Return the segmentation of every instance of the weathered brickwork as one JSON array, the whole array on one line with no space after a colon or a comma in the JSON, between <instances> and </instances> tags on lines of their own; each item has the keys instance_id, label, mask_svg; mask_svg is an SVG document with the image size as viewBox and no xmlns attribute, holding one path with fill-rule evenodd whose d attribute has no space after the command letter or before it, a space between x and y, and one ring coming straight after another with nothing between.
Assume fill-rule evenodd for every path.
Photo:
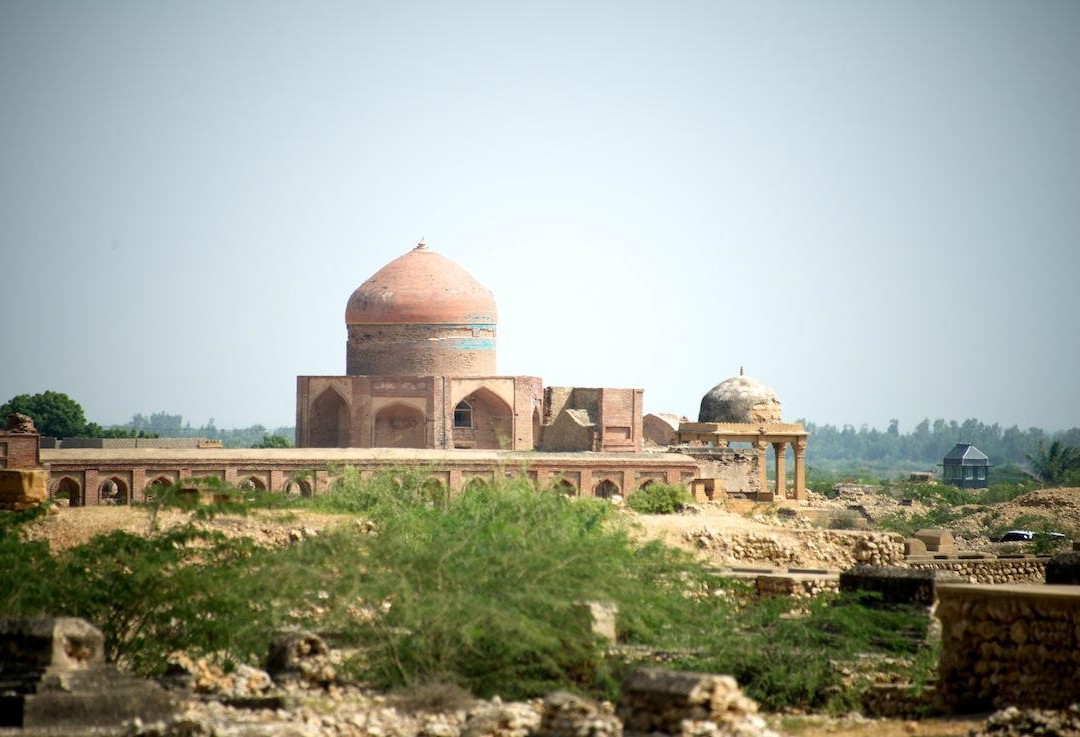
<instances>
[{"instance_id":1,"label":"weathered brickwork","mask_svg":"<svg viewBox=\"0 0 1080 737\"><path fill-rule=\"evenodd\" d=\"M441 375L452 376L491 375L496 373L495 324L433 324L429 325L349 325L346 349L346 375Z\"/></svg>"},{"instance_id":2,"label":"weathered brickwork","mask_svg":"<svg viewBox=\"0 0 1080 737\"><path fill-rule=\"evenodd\" d=\"M0 468L21 469L32 469L40 466L39 447L39 438L37 434L0 432Z\"/></svg>"}]
</instances>

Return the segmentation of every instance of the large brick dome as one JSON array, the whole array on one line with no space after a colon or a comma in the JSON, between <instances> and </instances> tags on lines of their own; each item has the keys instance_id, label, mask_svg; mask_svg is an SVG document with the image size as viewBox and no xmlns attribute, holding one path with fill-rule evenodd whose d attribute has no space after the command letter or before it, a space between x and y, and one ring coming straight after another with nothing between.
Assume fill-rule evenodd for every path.
<instances>
[{"instance_id":1,"label":"large brick dome","mask_svg":"<svg viewBox=\"0 0 1080 737\"><path fill-rule=\"evenodd\" d=\"M350 375L383 375L450 376L495 374L495 332L497 317L496 305L492 293L455 262L429 249L422 241L417 247L387 264L352 293L346 306L345 319L348 331L346 373Z\"/></svg>"},{"instance_id":2,"label":"large brick dome","mask_svg":"<svg viewBox=\"0 0 1080 737\"><path fill-rule=\"evenodd\" d=\"M346 324L493 324L497 321L496 306L493 294L459 265L422 244L387 264L354 291L348 301L345 314Z\"/></svg>"}]
</instances>

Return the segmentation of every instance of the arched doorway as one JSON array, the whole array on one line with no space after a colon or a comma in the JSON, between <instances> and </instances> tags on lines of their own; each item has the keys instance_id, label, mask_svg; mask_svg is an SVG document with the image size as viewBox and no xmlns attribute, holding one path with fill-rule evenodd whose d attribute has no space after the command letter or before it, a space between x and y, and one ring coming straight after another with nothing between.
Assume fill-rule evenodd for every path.
<instances>
[{"instance_id":1,"label":"arched doorway","mask_svg":"<svg viewBox=\"0 0 1080 737\"><path fill-rule=\"evenodd\" d=\"M464 491L480 491L489 488L491 484L486 478L479 476L475 476L468 479L464 487Z\"/></svg>"},{"instance_id":2,"label":"arched doorway","mask_svg":"<svg viewBox=\"0 0 1080 737\"><path fill-rule=\"evenodd\" d=\"M285 485L284 490L286 494L292 496L299 495L303 497L308 497L312 496L312 491L310 482L306 479L300 478L294 478L288 480Z\"/></svg>"},{"instance_id":3,"label":"arched doorway","mask_svg":"<svg viewBox=\"0 0 1080 737\"><path fill-rule=\"evenodd\" d=\"M612 481L606 479L599 482L594 488L594 496L599 498L610 499L619 494L619 487Z\"/></svg>"},{"instance_id":4,"label":"arched doorway","mask_svg":"<svg viewBox=\"0 0 1080 737\"><path fill-rule=\"evenodd\" d=\"M311 405L308 418L308 446L313 447L349 447L349 422L350 414L347 402L339 392L332 388L326 388Z\"/></svg>"},{"instance_id":5,"label":"arched doorway","mask_svg":"<svg viewBox=\"0 0 1080 737\"><path fill-rule=\"evenodd\" d=\"M454 448L505 449L513 448L513 413L511 407L490 389L480 388L461 400L455 407L452 435Z\"/></svg>"},{"instance_id":6,"label":"arched doorway","mask_svg":"<svg viewBox=\"0 0 1080 737\"><path fill-rule=\"evenodd\" d=\"M266 486L262 479L255 476L251 476L244 479L237 485L240 490L245 491L266 491Z\"/></svg>"},{"instance_id":7,"label":"arched doorway","mask_svg":"<svg viewBox=\"0 0 1080 737\"><path fill-rule=\"evenodd\" d=\"M449 496L446 487L442 481L436 478L428 478L421 483L421 490L425 501L438 508L446 506Z\"/></svg>"},{"instance_id":8,"label":"arched doorway","mask_svg":"<svg viewBox=\"0 0 1080 737\"><path fill-rule=\"evenodd\" d=\"M577 495L577 490L574 484L566 478L560 478L553 484L552 488L556 491L572 497Z\"/></svg>"},{"instance_id":9,"label":"arched doorway","mask_svg":"<svg viewBox=\"0 0 1080 737\"><path fill-rule=\"evenodd\" d=\"M426 422L424 414L418 409L402 404L393 404L378 411L374 419L373 447L416 448L426 448Z\"/></svg>"},{"instance_id":10,"label":"arched doorway","mask_svg":"<svg viewBox=\"0 0 1080 737\"><path fill-rule=\"evenodd\" d=\"M54 500L67 500L67 505L73 507L81 505L81 488L79 484L76 480L69 477L64 477L57 482L54 486L51 495Z\"/></svg>"},{"instance_id":11,"label":"arched doorway","mask_svg":"<svg viewBox=\"0 0 1080 737\"><path fill-rule=\"evenodd\" d=\"M172 486L174 482L169 478L165 476L158 476L148 483L143 492L145 501L152 502L160 498L163 493Z\"/></svg>"},{"instance_id":12,"label":"arched doorway","mask_svg":"<svg viewBox=\"0 0 1080 737\"><path fill-rule=\"evenodd\" d=\"M125 505L129 503L130 499L128 487L125 481L118 477L111 477L100 484L98 490L98 499L101 504L121 505Z\"/></svg>"}]
</instances>

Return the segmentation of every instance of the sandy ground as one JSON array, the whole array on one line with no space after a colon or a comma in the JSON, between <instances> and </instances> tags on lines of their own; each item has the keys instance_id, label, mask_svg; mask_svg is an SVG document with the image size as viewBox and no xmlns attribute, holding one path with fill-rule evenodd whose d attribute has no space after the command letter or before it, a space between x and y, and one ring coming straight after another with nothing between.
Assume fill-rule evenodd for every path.
<instances>
[{"instance_id":1,"label":"sandy ground","mask_svg":"<svg viewBox=\"0 0 1080 737\"><path fill-rule=\"evenodd\" d=\"M964 737L983 725L986 715L967 718L930 719L915 721L889 720L878 720L862 718L836 718L817 716L795 717L777 716L768 718L772 727L783 734L798 737Z\"/></svg>"},{"instance_id":2,"label":"sandy ground","mask_svg":"<svg viewBox=\"0 0 1080 737\"><path fill-rule=\"evenodd\" d=\"M55 512L29 525L26 531L27 539L48 541L54 550L62 550L88 542L93 536L119 530L145 535L152 531L150 510L144 507L96 506L80 508L56 507ZM291 531L309 528L318 531L351 519L345 516L320 514L299 510L257 510L247 516L233 515L221 515L198 524L231 536L247 536L265 544L286 544ZM153 523L162 530L186 523L192 519L191 513L178 510L159 510Z\"/></svg>"}]
</instances>

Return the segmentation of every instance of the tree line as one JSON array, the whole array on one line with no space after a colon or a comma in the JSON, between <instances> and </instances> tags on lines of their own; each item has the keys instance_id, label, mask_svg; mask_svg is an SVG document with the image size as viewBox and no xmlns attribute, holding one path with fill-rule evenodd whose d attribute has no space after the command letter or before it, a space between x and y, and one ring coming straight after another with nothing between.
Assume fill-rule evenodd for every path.
<instances>
[{"instance_id":1,"label":"tree line","mask_svg":"<svg viewBox=\"0 0 1080 737\"><path fill-rule=\"evenodd\" d=\"M1004 427L997 423L988 424L972 418L962 422L924 419L909 432L902 433L897 419L891 420L885 430L863 426L823 424L802 420L810 436L806 460L810 467L869 467L874 469L893 470L921 467L929 469L941 463L943 456L958 442L972 443L989 456L992 464L1025 466L1031 455L1056 442L1063 448L1080 448L1080 427L1055 432L1033 427L1022 431L1018 426ZM136 413L128 423L106 427L87 421L82 405L62 392L48 391L36 395L20 394L0 406L0 422L14 411L32 416L41 435L61 437L197 437L223 441L224 447L290 447L294 441L294 428L286 426L271 428L258 424L240 428L218 428L212 417L203 425L196 426L184 421L182 415L157 412L146 415Z\"/></svg>"},{"instance_id":2,"label":"tree line","mask_svg":"<svg viewBox=\"0 0 1080 737\"><path fill-rule=\"evenodd\" d=\"M834 466L868 464L880 468L925 467L929 470L941 463L944 456L957 442L974 444L989 457L992 464L999 466L1010 464L1026 465L1029 455L1039 452L1040 447L1056 442L1065 447L1080 447L1080 427L1052 432L1033 427L1022 431L1018 426L1004 427L997 423L987 424L972 418L962 422L924 419L909 432L901 433L898 420L892 419L885 430L863 426L820 424L803 420L810 437L807 452L807 465Z\"/></svg>"}]
</instances>

